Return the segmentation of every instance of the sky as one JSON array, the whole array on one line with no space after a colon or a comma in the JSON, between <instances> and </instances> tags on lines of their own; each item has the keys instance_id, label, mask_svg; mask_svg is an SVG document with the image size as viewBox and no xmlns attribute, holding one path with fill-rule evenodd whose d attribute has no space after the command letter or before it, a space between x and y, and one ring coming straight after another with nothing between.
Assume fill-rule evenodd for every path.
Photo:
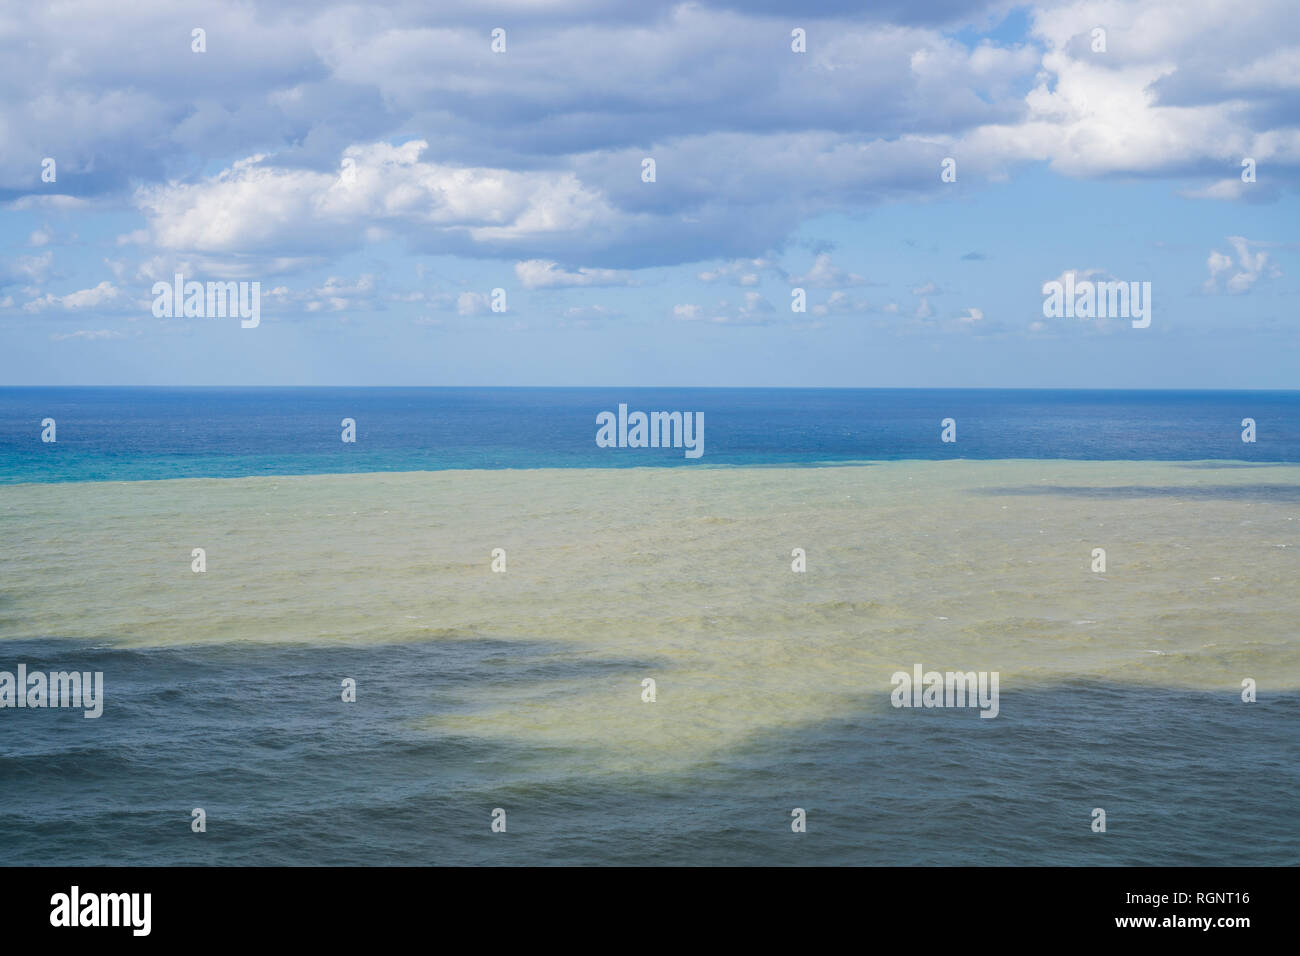
<instances>
[{"instance_id":1,"label":"sky","mask_svg":"<svg viewBox=\"0 0 1300 956\"><path fill-rule=\"evenodd\" d=\"M1024 4L954 0L927 2L682 3L519 0L376 3L75 1L0 7L0 385L527 385L1176 388L1296 388L1300 265L1300 24L1292 2L1161 0ZM253 328L230 316L157 315L156 282L257 282L261 320ZM1150 325L1136 328L1127 315L1047 316L1044 285L1118 281L1149 289Z\"/></svg>"}]
</instances>

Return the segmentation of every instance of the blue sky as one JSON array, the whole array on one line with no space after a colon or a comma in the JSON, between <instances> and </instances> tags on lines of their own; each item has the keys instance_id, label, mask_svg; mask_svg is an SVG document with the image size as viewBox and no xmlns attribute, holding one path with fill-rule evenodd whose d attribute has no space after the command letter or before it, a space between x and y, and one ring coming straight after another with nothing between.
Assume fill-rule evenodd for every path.
<instances>
[{"instance_id":1,"label":"blue sky","mask_svg":"<svg viewBox=\"0 0 1300 956\"><path fill-rule=\"evenodd\" d=\"M865 15L852 4L628 4L577 1L348 5L291 3L9 6L0 22L0 384L735 385L1288 388L1296 386L1297 171L1300 167L1300 27L1286 3L1117 2L881 4ZM256 329L227 318L155 318L152 285L180 272L193 281L259 281L262 321ZM1042 285L1071 272L1077 280L1151 282L1151 327L1134 329L1126 317L1046 318ZM808 311L791 312L791 289L805 289ZM807 53L791 51L793 29L806 30ZM941 182L941 162L956 160L956 182ZM487 307L496 288L506 290L506 312ZM496 27L506 30L505 52L490 49ZM205 52L192 51L192 29L204 29ZM642 181L645 157L656 160L655 182ZM44 159L55 160L55 181L42 181ZM1244 183L1241 162L1250 157L1257 177Z\"/></svg>"}]
</instances>

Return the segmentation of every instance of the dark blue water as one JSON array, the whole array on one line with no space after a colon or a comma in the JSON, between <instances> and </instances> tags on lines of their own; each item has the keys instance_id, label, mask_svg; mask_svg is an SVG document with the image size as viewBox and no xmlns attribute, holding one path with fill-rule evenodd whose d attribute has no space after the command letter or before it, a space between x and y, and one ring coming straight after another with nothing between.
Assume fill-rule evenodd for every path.
<instances>
[{"instance_id":1,"label":"dark blue water","mask_svg":"<svg viewBox=\"0 0 1300 956\"><path fill-rule=\"evenodd\" d=\"M144 479L445 469L809 464L861 460L972 458L1300 461L1300 391L1198 392L1148 391L566 388L4 388L0 390L0 483ZM705 414L704 456L688 460L680 449L609 449L596 446L596 415L621 403L633 411L699 411ZM57 422L57 443L41 442L41 421L49 417ZM357 420L357 443L342 443L340 421ZM957 420L957 442L940 442L942 419ZM1257 421L1257 442L1241 441L1243 418Z\"/></svg>"},{"instance_id":2,"label":"dark blue water","mask_svg":"<svg viewBox=\"0 0 1300 956\"><path fill-rule=\"evenodd\" d=\"M488 684L529 689L567 673L605 680L624 673L634 688L642 662L594 660L533 642L486 640L346 648L309 646L116 649L18 640L4 650L34 669L58 669L68 661L112 675L111 705L97 721L74 711L6 711L0 721L0 841L8 864L452 864L1295 865L1300 862L1299 695L1269 694L1247 707L1235 695L1082 681L1003 694L998 720L981 720L973 710L894 711L881 692L863 712L755 737L707 765L649 774L564 773L565 754L507 739L462 738L423 731L412 715L462 710L472 689ZM339 702L339 675L355 676L364 692L353 705ZM808 811L808 833L790 831L790 809ZM1107 809L1107 834L1090 832L1091 810ZM494 807L507 809L508 833L489 830ZM190 832L191 810L207 811L208 833Z\"/></svg>"}]
</instances>

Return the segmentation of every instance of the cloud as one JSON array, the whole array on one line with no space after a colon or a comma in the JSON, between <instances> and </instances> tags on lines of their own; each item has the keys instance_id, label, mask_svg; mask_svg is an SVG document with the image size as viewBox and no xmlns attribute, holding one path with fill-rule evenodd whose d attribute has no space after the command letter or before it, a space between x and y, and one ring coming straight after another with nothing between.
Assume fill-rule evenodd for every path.
<instances>
[{"instance_id":1,"label":"cloud","mask_svg":"<svg viewBox=\"0 0 1300 956\"><path fill-rule=\"evenodd\" d=\"M1083 281L1104 280L1111 278L1106 271L1098 268L1090 268L1086 269L1067 269L1053 279L1045 280L1041 283L1040 294L1048 295L1048 284L1057 283L1064 287L1068 280L1076 284Z\"/></svg>"},{"instance_id":2,"label":"cloud","mask_svg":"<svg viewBox=\"0 0 1300 956\"><path fill-rule=\"evenodd\" d=\"M1262 244L1239 236L1227 238L1237 256L1235 267L1231 256L1212 249L1206 262L1210 275L1202 286L1203 292L1211 294L1219 292L1222 284L1222 290L1232 294L1240 294L1250 291L1261 278L1279 278L1282 274L1280 268L1270 260L1269 253L1262 251L1253 251L1251 247Z\"/></svg>"},{"instance_id":3,"label":"cloud","mask_svg":"<svg viewBox=\"0 0 1300 956\"><path fill-rule=\"evenodd\" d=\"M94 287L59 296L47 294L24 304L23 310L29 312L37 312L50 309L78 310L98 307L119 299L121 291L106 279Z\"/></svg>"},{"instance_id":4,"label":"cloud","mask_svg":"<svg viewBox=\"0 0 1300 956\"><path fill-rule=\"evenodd\" d=\"M108 13L56 4L19 4L7 13L0 35L24 38L0 61L0 203L41 212L104 207L132 194L146 228L123 227L122 241L151 256L200 257L221 277L254 278L324 265L364 246L400 239L416 252L556 263L551 286L599 285L601 272L720 260L700 280L757 288L772 250L787 249L803 222L937 193L939 159L957 157L961 184L1004 179L1020 165L1046 163L1064 177L1171 177L1210 184L1186 195L1264 201L1300 180L1300 121L1294 108L1300 24L1287 1L1260 0L1249 7L1170 0L1074 0L1027 7L1028 34L1005 39L1016 26L971 43L967 33L998 23L1007 6L962 0L923 5L814 4L808 54L793 55L773 3L507 4L499 7L512 30L508 55L489 54L480 6L458 1L428 7L404 3L288 5L254 0L220 9L220 44L196 56L164 7L148 3ZM799 283L828 290L866 283L822 253ZM1225 175L1247 155L1279 186L1244 191ZM1092 52L1090 31L1105 23L1108 51ZM58 159L57 183L39 181L45 156ZM657 160L657 182L640 181L641 159Z\"/></svg>"},{"instance_id":5,"label":"cloud","mask_svg":"<svg viewBox=\"0 0 1300 956\"><path fill-rule=\"evenodd\" d=\"M1239 176L1222 179L1202 188L1182 190L1178 194L1184 198L1221 201L1240 201L1252 203L1267 203L1275 201L1279 196L1279 190L1274 183L1244 182Z\"/></svg>"},{"instance_id":6,"label":"cloud","mask_svg":"<svg viewBox=\"0 0 1300 956\"><path fill-rule=\"evenodd\" d=\"M1199 189L1183 191L1179 194L1187 198L1221 200L1234 200L1242 198L1248 186L1254 187L1256 184L1247 184L1238 177L1220 180L1208 186Z\"/></svg>"},{"instance_id":7,"label":"cloud","mask_svg":"<svg viewBox=\"0 0 1300 956\"><path fill-rule=\"evenodd\" d=\"M36 256L18 256L10 264L0 260L0 288L20 283L33 284L41 284L47 279L52 269L53 259L53 251L48 250Z\"/></svg>"},{"instance_id":8,"label":"cloud","mask_svg":"<svg viewBox=\"0 0 1300 956\"><path fill-rule=\"evenodd\" d=\"M276 287L265 293L266 297L276 299L277 313L282 314L289 308L295 308L305 313L371 311L382 310L387 307L375 274L365 273L350 281L337 276L328 277L321 285L304 290L294 291L282 286Z\"/></svg>"},{"instance_id":9,"label":"cloud","mask_svg":"<svg viewBox=\"0 0 1300 956\"><path fill-rule=\"evenodd\" d=\"M825 302L813 305L810 310L814 315L823 316L833 314L860 314L869 312L871 308L867 300L854 297L841 290L837 290L830 295Z\"/></svg>"},{"instance_id":10,"label":"cloud","mask_svg":"<svg viewBox=\"0 0 1300 956\"><path fill-rule=\"evenodd\" d=\"M343 158L352 162L336 174L275 166L261 153L238 161L218 175L193 184L172 183L139 189L135 200L147 218L153 243L165 249L212 253L272 252L290 247L296 253L337 253L356 246L364 229L380 224L434 247L454 248L479 245L501 250L530 241L591 230L607 222L612 213L603 200L568 172L521 172L430 163L420 160L429 143L418 139L396 147L383 143L348 147Z\"/></svg>"},{"instance_id":11,"label":"cloud","mask_svg":"<svg viewBox=\"0 0 1300 956\"><path fill-rule=\"evenodd\" d=\"M464 316L473 316L485 314L491 311L491 304L489 294L467 291L459 294L456 298L456 306L457 314Z\"/></svg>"},{"instance_id":12,"label":"cloud","mask_svg":"<svg viewBox=\"0 0 1300 956\"><path fill-rule=\"evenodd\" d=\"M1068 176L1183 175L1236 164L1245 156L1293 168L1300 162L1300 139L1292 119L1270 107L1277 94L1282 51L1296 43L1296 22L1285 20L1285 2L1263 0L1246 18L1229 6L1209 3L1191 4L1175 0L1083 0L1036 8L1031 12L1031 35L1045 47L1038 84L1025 96L1025 113L1013 124L987 124L963 137L963 147L1008 159L1048 160L1054 170ZM1104 23L1108 40L1105 53L1091 50L1091 31ZM1251 86L1246 77L1269 74L1270 82Z\"/></svg>"},{"instance_id":13,"label":"cloud","mask_svg":"<svg viewBox=\"0 0 1300 956\"><path fill-rule=\"evenodd\" d=\"M121 194L133 185L154 251L305 261L337 257L370 242L403 237L421 252L579 262L598 269L755 257L782 244L801 219L933 188L912 171L929 165L960 131L1014 119L1039 55L1030 45L984 43L973 49L894 6L891 18L829 8L808 56L795 57L769 14L697 4L652 4L633 13L612 5L510 6L508 19L526 31L505 56L489 55L479 10L442 4L436 14L412 5L378 2L371 17L341 2L287 11L263 0L221 11L220 50L194 56L165 11L147 5L109 17L68 18L33 4L15 13L8 33L28 39L1 68L9 93L0 106L0 197L50 189L38 177L42 156L59 159L59 188L90 196ZM640 182L640 161L649 154L660 164L657 183ZM734 174L738 154L752 167L745 177ZM708 38L728 37L721 56ZM438 50L438 70L428 69L429 50Z\"/></svg>"},{"instance_id":14,"label":"cloud","mask_svg":"<svg viewBox=\"0 0 1300 956\"><path fill-rule=\"evenodd\" d=\"M791 285L817 288L840 288L865 284L865 278L848 272L833 264L830 252L817 255L809 271L804 275L790 277Z\"/></svg>"},{"instance_id":15,"label":"cloud","mask_svg":"<svg viewBox=\"0 0 1300 956\"><path fill-rule=\"evenodd\" d=\"M580 268L576 271L565 271L554 261L535 259L516 263L514 269L517 279L528 289L567 287L638 285L628 272L609 269Z\"/></svg>"},{"instance_id":16,"label":"cloud","mask_svg":"<svg viewBox=\"0 0 1300 956\"><path fill-rule=\"evenodd\" d=\"M735 259L708 270L697 273L698 280L708 283L727 281L731 284L743 287L758 286L764 273L769 272L784 278L787 274L773 259L765 257Z\"/></svg>"},{"instance_id":17,"label":"cloud","mask_svg":"<svg viewBox=\"0 0 1300 956\"><path fill-rule=\"evenodd\" d=\"M776 311L758 292L745 292L740 302L734 303L724 300L710 308L694 304L681 304L673 306L672 313L676 318L685 321L697 321L723 325L770 325L775 319Z\"/></svg>"}]
</instances>

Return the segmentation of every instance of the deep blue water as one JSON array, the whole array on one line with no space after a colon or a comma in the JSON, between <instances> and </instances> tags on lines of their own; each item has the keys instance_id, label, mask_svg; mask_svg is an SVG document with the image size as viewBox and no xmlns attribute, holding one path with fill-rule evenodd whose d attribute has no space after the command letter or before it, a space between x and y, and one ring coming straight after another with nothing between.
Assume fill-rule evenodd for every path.
<instances>
[{"instance_id":1,"label":"deep blue water","mask_svg":"<svg viewBox=\"0 0 1300 956\"><path fill-rule=\"evenodd\" d=\"M1198 392L1165 391L570 388L0 388L0 483L487 468L767 465L867 460L974 458L1300 461L1300 391ZM705 417L704 456L688 460L680 449L609 449L596 446L596 415L621 403L633 411L700 411ZM342 443L340 423L345 417L357 420L357 443ZM57 442L41 442L41 421L48 417L57 421ZM940 442L941 420L957 420L957 442ZM1243 418L1257 421L1257 442L1241 441Z\"/></svg>"}]
</instances>

